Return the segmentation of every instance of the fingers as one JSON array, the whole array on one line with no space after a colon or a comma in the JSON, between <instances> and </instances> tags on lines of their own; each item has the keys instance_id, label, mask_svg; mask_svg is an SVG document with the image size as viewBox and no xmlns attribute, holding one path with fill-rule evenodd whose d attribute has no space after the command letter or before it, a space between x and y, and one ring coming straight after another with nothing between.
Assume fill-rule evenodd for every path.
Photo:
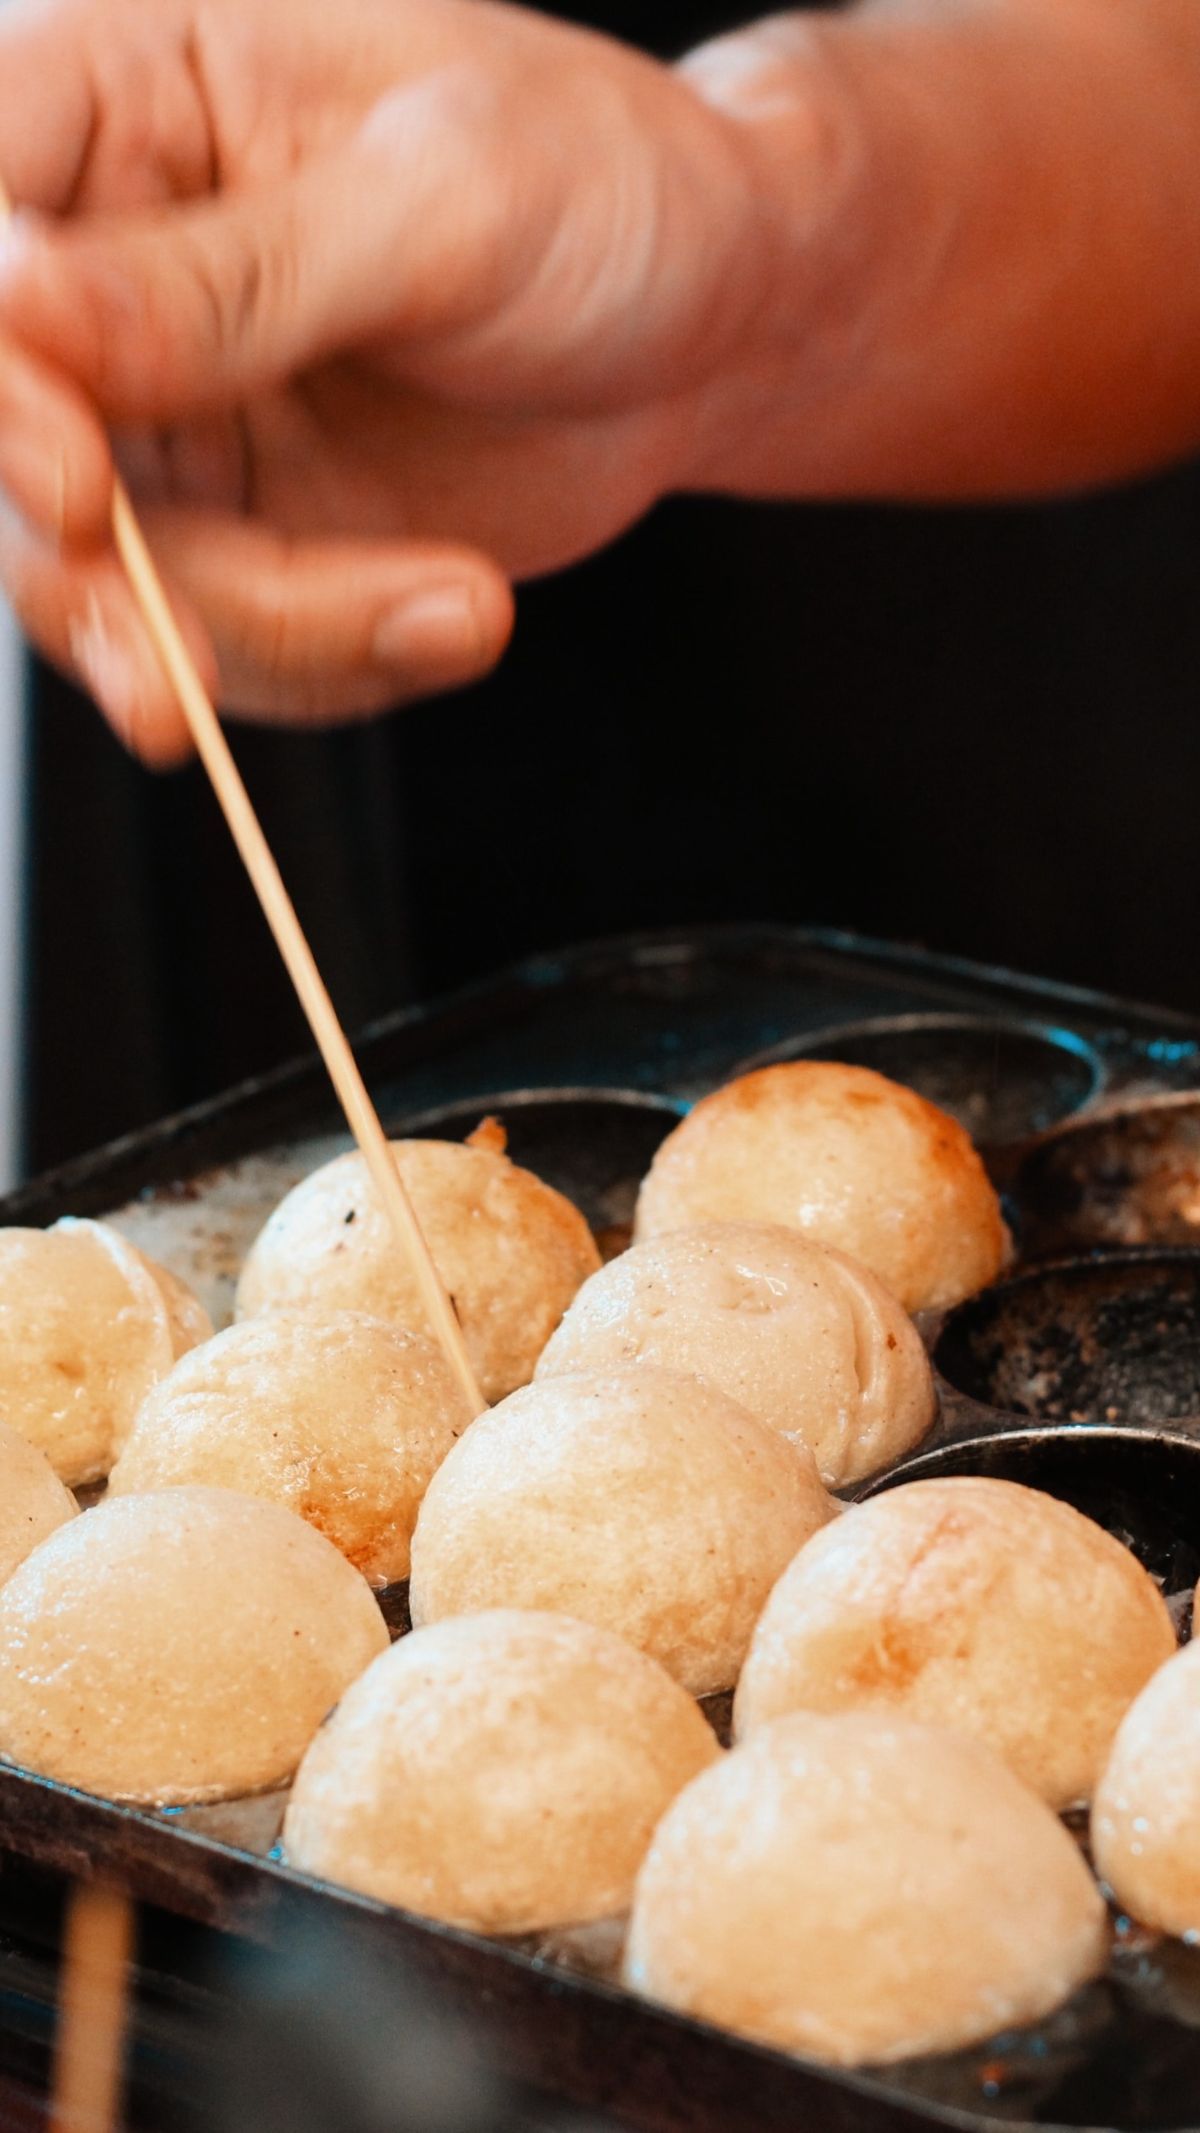
<instances>
[{"instance_id":1,"label":"fingers","mask_svg":"<svg viewBox=\"0 0 1200 2133\"><path fill-rule=\"evenodd\" d=\"M513 614L510 587L486 558L448 544L284 543L243 521L163 508L143 513L150 544L167 580L182 627L209 688L225 710L286 725L334 725L477 680L497 662L511 633ZM190 754L189 735L115 556L108 550L65 558L11 515L0 521L0 573L27 633L51 661L83 682L124 744L153 768L169 768Z\"/></svg>"},{"instance_id":2,"label":"fingers","mask_svg":"<svg viewBox=\"0 0 1200 2133\"><path fill-rule=\"evenodd\" d=\"M0 253L0 327L67 370L112 420L150 423L222 407L277 383L316 360L388 330L410 333L488 307L513 233L485 149L490 131L474 107L482 93L449 70L394 93L351 137L278 183L166 210L53 225L20 217Z\"/></svg>"},{"instance_id":3,"label":"fingers","mask_svg":"<svg viewBox=\"0 0 1200 2133\"><path fill-rule=\"evenodd\" d=\"M449 544L338 541L288 544L246 521L167 508L146 513L148 536L165 570L204 621L219 660L223 706L236 713L292 725L338 723L472 682L488 672L502 654L512 629L513 599L505 578L483 555Z\"/></svg>"},{"instance_id":4,"label":"fingers","mask_svg":"<svg viewBox=\"0 0 1200 2133\"><path fill-rule=\"evenodd\" d=\"M65 557L7 511L0 517L0 577L26 633L51 662L80 682L91 695L120 739L151 768L168 768L186 760L192 749L188 729L149 640L117 557L107 549ZM175 597L172 604L207 686L217 687L216 663L203 626L188 604Z\"/></svg>"},{"instance_id":5,"label":"fingers","mask_svg":"<svg viewBox=\"0 0 1200 2133\"><path fill-rule=\"evenodd\" d=\"M104 542L111 502L113 472L110 452L100 423L75 386L0 337L0 486L30 526L46 540L70 546L95 546Z\"/></svg>"},{"instance_id":6,"label":"fingers","mask_svg":"<svg viewBox=\"0 0 1200 2133\"><path fill-rule=\"evenodd\" d=\"M19 203L56 211L70 197L85 162L95 129L96 115L87 39L77 11L60 5L56 7L8 7L0 12L0 176L11 199Z\"/></svg>"}]
</instances>

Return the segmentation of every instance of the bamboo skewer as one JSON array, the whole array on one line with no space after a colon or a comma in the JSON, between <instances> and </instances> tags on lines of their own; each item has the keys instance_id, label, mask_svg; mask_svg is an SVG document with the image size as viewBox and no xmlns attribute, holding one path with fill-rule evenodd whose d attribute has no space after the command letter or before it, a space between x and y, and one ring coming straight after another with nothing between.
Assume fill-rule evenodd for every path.
<instances>
[{"instance_id":1,"label":"bamboo skewer","mask_svg":"<svg viewBox=\"0 0 1200 2133\"><path fill-rule=\"evenodd\" d=\"M175 693L300 1001L350 1127L396 1235L414 1270L428 1317L475 1416L485 1407L456 1314L435 1266L381 1124L245 788L214 709L173 616L161 580L123 484L118 482L113 499L113 537L150 636Z\"/></svg>"},{"instance_id":2,"label":"bamboo skewer","mask_svg":"<svg viewBox=\"0 0 1200 2133\"><path fill-rule=\"evenodd\" d=\"M123 482L116 480L111 514L115 544L149 635L173 689L288 972L350 1128L399 1243L411 1265L430 1324L475 1416L485 1407L454 1307L438 1272L359 1069L250 800L214 708L171 609L163 584ZM11 203L0 181L0 225L12 214Z\"/></svg>"},{"instance_id":3,"label":"bamboo skewer","mask_svg":"<svg viewBox=\"0 0 1200 2133\"><path fill-rule=\"evenodd\" d=\"M79 1883L71 1893L66 1927L50 2133L114 2133L120 2102L129 1969L133 1939L132 1904L123 1891L100 1884Z\"/></svg>"}]
</instances>

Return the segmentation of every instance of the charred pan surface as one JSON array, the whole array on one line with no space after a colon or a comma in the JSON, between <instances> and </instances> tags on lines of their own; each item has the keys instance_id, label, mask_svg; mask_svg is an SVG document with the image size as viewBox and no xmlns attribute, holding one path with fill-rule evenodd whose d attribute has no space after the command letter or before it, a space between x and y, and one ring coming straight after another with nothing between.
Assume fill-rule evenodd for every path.
<instances>
[{"instance_id":1,"label":"charred pan surface","mask_svg":"<svg viewBox=\"0 0 1200 2133\"><path fill-rule=\"evenodd\" d=\"M1052 1422L1156 1425L1200 1418L1200 1249L1073 1261L1028 1271L970 1300L947 1317L935 1350L936 1366L956 1392L985 1407Z\"/></svg>"},{"instance_id":2,"label":"charred pan surface","mask_svg":"<svg viewBox=\"0 0 1200 2133\"><path fill-rule=\"evenodd\" d=\"M1164 1245L1200 1245L1200 1097L1189 1094L1154 1099L1091 1119L1049 1137L1024 1157L1011 1188L1026 1259L1077 1250Z\"/></svg>"}]
</instances>

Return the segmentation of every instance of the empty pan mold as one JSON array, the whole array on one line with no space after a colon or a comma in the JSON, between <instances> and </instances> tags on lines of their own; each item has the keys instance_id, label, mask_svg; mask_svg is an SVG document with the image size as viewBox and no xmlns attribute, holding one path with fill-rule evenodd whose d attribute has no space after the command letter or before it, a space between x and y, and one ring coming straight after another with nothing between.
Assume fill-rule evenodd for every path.
<instances>
[{"instance_id":1,"label":"empty pan mold","mask_svg":"<svg viewBox=\"0 0 1200 2133\"><path fill-rule=\"evenodd\" d=\"M948 1315L934 1350L937 1367L955 1392L985 1407L1047 1421L1160 1425L1200 1417L1200 1250L1119 1254L1031 1269L977 1296Z\"/></svg>"},{"instance_id":2,"label":"empty pan mold","mask_svg":"<svg viewBox=\"0 0 1200 2133\"><path fill-rule=\"evenodd\" d=\"M1142 1101L1072 1125L1046 1139L1026 1155L1010 1188L1026 1256L1054 1255L1086 1248L1200 1244L1200 1094L1186 1093Z\"/></svg>"}]
</instances>

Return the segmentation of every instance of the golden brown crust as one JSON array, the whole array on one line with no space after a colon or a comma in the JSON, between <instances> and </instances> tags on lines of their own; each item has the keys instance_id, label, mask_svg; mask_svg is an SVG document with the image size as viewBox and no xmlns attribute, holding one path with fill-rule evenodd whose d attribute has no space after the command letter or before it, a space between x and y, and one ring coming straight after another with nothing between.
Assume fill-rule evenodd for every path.
<instances>
[{"instance_id":1,"label":"golden brown crust","mask_svg":"<svg viewBox=\"0 0 1200 2133\"><path fill-rule=\"evenodd\" d=\"M1006 1261L1010 1245L996 1195L968 1136L956 1122L917 1094L869 1070L835 1063L803 1061L770 1066L745 1075L702 1099L660 1147L639 1197L635 1234L638 1240L710 1221L746 1221L783 1223L846 1252L872 1270L909 1310L947 1307L994 1279Z\"/></svg>"},{"instance_id":2,"label":"golden brown crust","mask_svg":"<svg viewBox=\"0 0 1200 2133\"><path fill-rule=\"evenodd\" d=\"M501 1121L493 1115L487 1115L466 1138L466 1145L496 1155L506 1155L508 1143L507 1131Z\"/></svg>"},{"instance_id":3,"label":"golden brown crust","mask_svg":"<svg viewBox=\"0 0 1200 2133\"><path fill-rule=\"evenodd\" d=\"M436 1343L358 1313L342 1312L313 1320L294 1314L265 1314L233 1327L186 1355L144 1401L111 1476L110 1492L124 1494L195 1483L231 1488L281 1504L321 1531L374 1586L383 1587L408 1576L411 1534L428 1480L472 1417L456 1380Z\"/></svg>"}]
</instances>

